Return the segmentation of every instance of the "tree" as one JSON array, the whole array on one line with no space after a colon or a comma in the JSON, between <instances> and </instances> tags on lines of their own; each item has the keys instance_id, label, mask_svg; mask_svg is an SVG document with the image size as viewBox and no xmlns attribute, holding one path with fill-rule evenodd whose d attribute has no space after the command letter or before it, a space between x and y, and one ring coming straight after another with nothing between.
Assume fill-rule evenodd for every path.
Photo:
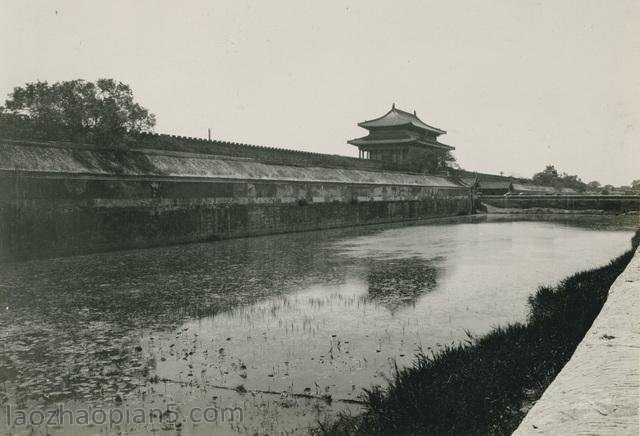
<instances>
[{"instance_id":1,"label":"tree","mask_svg":"<svg viewBox=\"0 0 640 436\"><path fill-rule=\"evenodd\" d=\"M570 175L565 172L561 174L556 170L554 165L547 165L543 171L535 174L532 178L532 181L536 184L553 187L557 189L564 188L570 188L580 192L586 191L587 185L576 175Z\"/></svg>"},{"instance_id":2,"label":"tree","mask_svg":"<svg viewBox=\"0 0 640 436\"><path fill-rule=\"evenodd\" d=\"M631 184L631 188L636 191L640 191L640 179L636 179L638 180L633 180Z\"/></svg>"},{"instance_id":3,"label":"tree","mask_svg":"<svg viewBox=\"0 0 640 436\"><path fill-rule=\"evenodd\" d=\"M535 174L532 178L532 181L537 184L545 186L556 186L558 182L559 175L557 170L556 170L554 165L547 165L543 171Z\"/></svg>"},{"instance_id":4,"label":"tree","mask_svg":"<svg viewBox=\"0 0 640 436\"><path fill-rule=\"evenodd\" d=\"M605 195L609 195L615 188L613 185L607 184L608 185L604 185L602 190L601 193L601 194Z\"/></svg>"},{"instance_id":5,"label":"tree","mask_svg":"<svg viewBox=\"0 0 640 436\"><path fill-rule=\"evenodd\" d=\"M587 186L590 190L594 191L598 190L601 186L600 182L596 181L592 181L588 183L587 182Z\"/></svg>"},{"instance_id":6,"label":"tree","mask_svg":"<svg viewBox=\"0 0 640 436\"><path fill-rule=\"evenodd\" d=\"M450 151L428 150L411 150L408 154L406 167L409 171L428 173L434 173L457 165L455 158Z\"/></svg>"},{"instance_id":7,"label":"tree","mask_svg":"<svg viewBox=\"0 0 640 436\"><path fill-rule=\"evenodd\" d=\"M120 145L131 135L152 131L155 124L155 116L146 109L134 101L131 88L126 84L110 79L98 79L95 83L79 80L57 82L50 85L46 82L27 83L24 87L16 87L5 102L5 107L0 108L2 119L1 127L8 130L13 130L19 134L28 132L29 136L41 139L58 140L83 141L106 145Z\"/></svg>"}]
</instances>

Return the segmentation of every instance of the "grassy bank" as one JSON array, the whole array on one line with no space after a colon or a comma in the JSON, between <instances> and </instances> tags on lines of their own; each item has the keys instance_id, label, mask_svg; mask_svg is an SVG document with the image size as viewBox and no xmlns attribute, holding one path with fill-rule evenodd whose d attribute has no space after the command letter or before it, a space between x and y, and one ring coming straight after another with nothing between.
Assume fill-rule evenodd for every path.
<instances>
[{"instance_id":1,"label":"grassy bank","mask_svg":"<svg viewBox=\"0 0 640 436\"><path fill-rule=\"evenodd\" d=\"M398 370L385 389L378 387L365 391L366 411L357 416L342 415L335 421L321 424L314 430L319 434L339 435L344 434L434 434L438 435L479 434L509 434L517 427L532 403L536 401L566 363L600 311L607 297L609 288L633 257L633 249L602 267L572 275L553 288L541 287L529 299L529 318L525 324L518 323L495 329L483 337L470 339L467 343L445 349L433 355L420 354L412 367ZM638 246L640 235L638 230L632 241L633 248Z\"/></svg>"}]
</instances>

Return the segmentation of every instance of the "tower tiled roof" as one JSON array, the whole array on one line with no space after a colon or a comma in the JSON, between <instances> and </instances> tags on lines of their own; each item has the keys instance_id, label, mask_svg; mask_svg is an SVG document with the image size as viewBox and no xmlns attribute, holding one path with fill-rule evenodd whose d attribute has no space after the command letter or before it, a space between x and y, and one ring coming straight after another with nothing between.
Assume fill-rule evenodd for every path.
<instances>
[{"instance_id":1,"label":"tower tiled roof","mask_svg":"<svg viewBox=\"0 0 640 436\"><path fill-rule=\"evenodd\" d=\"M429 131L438 135L447 133L445 131L429 125L420 120L415 112L413 114L396 108L394 104L389 112L378 118L358 123L358 126L368 129L383 127L391 127L412 125L421 129Z\"/></svg>"}]
</instances>

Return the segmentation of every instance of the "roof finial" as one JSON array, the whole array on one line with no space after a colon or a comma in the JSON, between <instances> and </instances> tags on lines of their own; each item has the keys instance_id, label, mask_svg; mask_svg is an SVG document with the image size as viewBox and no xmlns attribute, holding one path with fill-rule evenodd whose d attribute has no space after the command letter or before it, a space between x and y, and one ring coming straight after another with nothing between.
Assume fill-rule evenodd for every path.
<instances>
[{"instance_id":1,"label":"roof finial","mask_svg":"<svg viewBox=\"0 0 640 436\"><path fill-rule=\"evenodd\" d=\"M392 109L395 109L395 103L392 103Z\"/></svg>"}]
</instances>

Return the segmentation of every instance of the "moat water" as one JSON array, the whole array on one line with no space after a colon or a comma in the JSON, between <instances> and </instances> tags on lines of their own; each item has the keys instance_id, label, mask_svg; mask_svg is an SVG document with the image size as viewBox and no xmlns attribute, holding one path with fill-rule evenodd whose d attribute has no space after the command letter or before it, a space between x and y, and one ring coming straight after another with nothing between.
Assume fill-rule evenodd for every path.
<instances>
[{"instance_id":1,"label":"moat water","mask_svg":"<svg viewBox=\"0 0 640 436\"><path fill-rule=\"evenodd\" d=\"M410 365L417 351L428 353L486 332L495 326L527 319L527 298L541 285L550 285L575 272L601 265L627 250L639 217L592 216L552 218L545 220L506 216L441 219L417 225L363 227L100 254L0 265L0 404L26 408L49 407L61 402L67 407L160 407L175 403L182 414L191 406L244 407L244 422L180 426L182 433L304 433L306 428L340 411L358 412L357 400L363 388L384 383L396 366ZM173 432L176 428L165 423L121 426L113 431L142 432ZM97 427L69 426L49 429L50 434L91 434L102 431Z\"/></svg>"}]
</instances>

